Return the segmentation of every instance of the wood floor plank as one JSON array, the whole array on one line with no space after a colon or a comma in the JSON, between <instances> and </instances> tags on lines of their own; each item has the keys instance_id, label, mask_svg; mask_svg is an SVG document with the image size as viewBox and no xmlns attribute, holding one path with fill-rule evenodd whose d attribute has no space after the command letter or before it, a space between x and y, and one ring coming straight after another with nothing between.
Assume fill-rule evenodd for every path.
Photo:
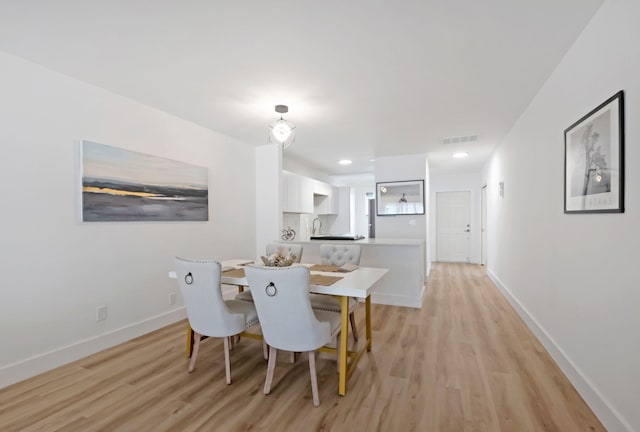
<instances>
[{"instance_id":1,"label":"wood floor plank","mask_svg":"<svg viewBox=\"0 0 640 432\"><path fill-rule=\"evenodd\" d=\"M373 351L365 354L348 382L346 397L337 396L338 377L334 356L323 352L316 361L321 406L313 407L307 357L303 353L293 365L285 354L278 358L271 395L262 394L267 364L262 355L262 343L244 338L231 352L232 385L225 384L224 357L221 339L211 338L203 341L194 373L187 373L188 361L184 354L185 322L180 322L41 375L0 390L0 428L3 432L100 431L301 431L466 431L470 432L553 431L604 431L603 427L540 344L485 274L484 267L469 264L435 263L426 288L422 310L372 304ZM357 327L364 329L364 306L356 310Z\"/></svg>"}]
</instances>

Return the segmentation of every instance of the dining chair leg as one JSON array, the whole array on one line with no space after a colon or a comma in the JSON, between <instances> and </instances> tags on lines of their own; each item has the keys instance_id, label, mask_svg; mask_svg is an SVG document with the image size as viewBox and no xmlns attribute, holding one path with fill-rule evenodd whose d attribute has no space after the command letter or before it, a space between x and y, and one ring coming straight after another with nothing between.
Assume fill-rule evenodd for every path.
<instances>
[{"instance_id":1,"label":"dining chair leg","mask_svg":"<svg viewBox=\"0 0 640 432\"><path fill-rule=\"evenodd\" d=\"M225 337L224 340L224 345L225 363L226 383L231 384L230 364L229 351L229 341L230 337Z\"/></svg>"},{"instance_id":2,"label":"dining chair leg","mask_svg":"<svg viewBox=\"0 0 640 432\"><path fill-rule=\"evenodd\" d=\"M270 392L273 378L276 362L277 353L277 349L270 345L268 366L264 389L264 394L269 394Z\"/></svg>"},{"instance_id":3,"label":"dining chair leg","mask_svg":"<svg viewBox=\"0 0 640 432\"><path fill-rule=\"evenodd\" d=\"M311 382L312 389L313 403L315 407L318 407L320 404L318 392L317 378L316 371L315 355L315 351L308 351L309 361L309 366Z\"/></svg>"},{"instance_id":4,"label":"dining chair leg","mask_svg":"<svg viewBox=\"0 0 640 432\"><path fill-rule=\"evenodd\" d=\"M265 360L267 360L269 358L268 347L267 343L263 340L263 355Z\"/></svg>"},{"instance_id":5,"label":"dining chair leg","mask_svg":"<svg viewBox=\"0 0 640 432\"><path fill-rule=\"evenodd\" d=\"M189 366L188 371L188 372L192 373L195 368L196 359L199 351L199 347L201 339L201 334L194 332L194 338L193 349Z\"/></svg>"},{"instance_id":6,"label":"dining chair leg","mask_svg":"<svg viewBox=\"0 0 640 432\"><path fill-rule=\"evenodd\" d=\"M349 317L352 330L352 334L354 341L358 341L358 337L356 325L354 312L351 312Z\"/></svg>"}]
</instances>

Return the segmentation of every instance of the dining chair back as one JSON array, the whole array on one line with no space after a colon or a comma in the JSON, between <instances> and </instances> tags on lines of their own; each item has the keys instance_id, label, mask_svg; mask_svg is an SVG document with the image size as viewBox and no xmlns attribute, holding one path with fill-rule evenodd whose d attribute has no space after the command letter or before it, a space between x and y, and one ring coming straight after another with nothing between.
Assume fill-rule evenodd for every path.
<instances>
[{"instance_id":1,"label":"dining chair back","mask_svg":"<svg viewBox=\"0 0 640 432\"><path fill-rule=\"evenodd\" d=\"M309 359L314 405L319 405L315 367L315 351L336 338L340 331L340 315L334 312L314 311L311 307L309 297L309 287L310 273L308 268L300 266L284 267L261 267L250 265L245 268L247 280L253 294L253 298L260 320L264 339L270 347L269 362L264 392L269 394L274 371L277 349L295 352L309 352Z\"/></svg>"},{"instance_id":2,"label":"dining chair back","mask_svg":"<svg viewBox=\"0 0 640 432\"><path fill-rule=\"evenodd\" d=\"M177 278L184 302L190 327L194 332L194 347L189 368L189 373L194 370L200 342L202 336L224 338L225 352L225 364L227 372L227 383L230 383L229 348L229 336L233 336L258 323L258 317L253 303L234 300L224 300L221 291L221 264L216 261L193 261L175 257L174 264Z\"/></svg>"},{"instance_id":3,"label":"dining chair back","mask_svg":"<svg viewBox=\"0 0 640 432\"><path fill-rule=\"evenodd\" d=\"M265 251L267 255L271 255L275 253L279 253L280 255L285 256L291 254L295 256L294 263L300 263L303 250L302 244L281 243L273 242L267 244Z\"/></svg>"},{"instance_id":4,"label":"dining chair back","mask_svg":"<svg viewBox=\"0 0 640 432\"><path fill-rule=\"evenodd\" d=\"M342 266L346 264L360 265L361 247L358 245L336 244L320 244L320 256L322 265L329 265ZM321 310L340 313L341 309L340 303L336 298L324 295L312 294L310 298L312 307L317 310ZM357 327L355 319L355 313L358 303L358 298L349 298L348 302L349 310L349 317L354 340L357 341L358 337Z\"/></svg>"},{"instance_id":5,"label":"dining chair back","mask_svg":"<svg viewBox=\"0 0 640 432\"><path fill-rule=\"evenodd\" d=\"M328 343L331 339L331 331L329 323L318 321L311 307L309 300L309 285L310 271L305 267L261 267L248 265L245 269L247 280L252 290L254 302L261 324L263 335L267 344L281 350L300 352L314 350Z\"/></svg>"},{"instance_id":6,"label":"dining chair back","mask_svg":"<svg viewBox=\"0 0 640 432\"><path fill-rule=\"evenodd\" d=\"M320 253L321 263L324 265L331 265L342 266L346 264L360 265L361 247L358 245L336 244L320 244Z\"/></svg>"},{"instance_id":7,"label":"dining chair back","mask_svg":"<svg viewBox=\"0 0 640 432\"><path fill-rule=\"evenodd\" d=\"M303 250L303 246L300 244L282 243L272 242L267 244L265 249L266 255L271 255L275 253L278 253L283 256L286 256L290 253L295 256L294 263L300 263ZM251 290L244 289L243 291L238 293L235 297L236 300L247 301L253 301Z\"/></svg>"}]
</instances>

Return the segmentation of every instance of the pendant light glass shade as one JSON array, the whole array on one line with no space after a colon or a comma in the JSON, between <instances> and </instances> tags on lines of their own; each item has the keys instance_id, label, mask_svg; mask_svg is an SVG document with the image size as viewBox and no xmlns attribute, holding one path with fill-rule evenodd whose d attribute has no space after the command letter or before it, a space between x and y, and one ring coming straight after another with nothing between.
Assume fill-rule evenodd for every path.
<instances>
[{"instance_id":1,"label":"pendant light glass shade","mask_svg":"<svg viewBox=\"0 0 640 432\"><path fill-rule=\"evenodd\" d=\"M277 145L283 149L287 147L295 141L295 126L281 117L281 118L273 123L269 127L269 139L270 143ZM288 111L288 107L281 105L276 105L276 111L280 113L284 113Z\"/></svg>"}]
</instances>

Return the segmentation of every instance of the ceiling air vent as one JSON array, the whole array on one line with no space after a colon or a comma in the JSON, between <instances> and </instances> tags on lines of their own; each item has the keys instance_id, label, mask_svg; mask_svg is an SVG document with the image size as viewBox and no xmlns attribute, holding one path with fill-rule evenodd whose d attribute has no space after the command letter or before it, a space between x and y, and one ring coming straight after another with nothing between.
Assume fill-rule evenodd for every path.
<instances>
[{"instance_id":1,"label":"ceiling air vent","mask_svg":"<svg viewBox=\"0 0 640 432\"><path fill-rule=\"evenodd\" d=\"M478 141L478 135L469 135L465 136L460 136L443 138L440 142L444 145L453 144L463 143L474 142Z\"/></svg>"}]
</instances>

